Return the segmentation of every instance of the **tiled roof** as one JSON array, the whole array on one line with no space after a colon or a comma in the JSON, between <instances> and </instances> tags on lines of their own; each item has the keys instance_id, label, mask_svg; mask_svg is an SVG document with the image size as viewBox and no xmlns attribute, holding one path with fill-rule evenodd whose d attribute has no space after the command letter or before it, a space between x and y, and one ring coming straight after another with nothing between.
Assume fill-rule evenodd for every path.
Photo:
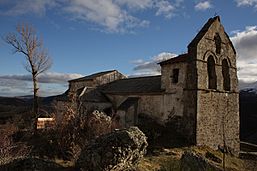
<instances>
[{"instance_id":1,"label":"tiled roof","mask_svg":"<svg viewBox=\"0 0 257 171\"><path fill-rule=\"evenodd\" d=\"M110 83L103 86L102 85L101 91L105 93L114 93L119 94L119 93L123 94L136 93L155 93L164 91L161 88L161 76L147 76L149 77L144 77L130 78L118 80L115 81Z\"/></svg>"},{"instance_id":2,"label":"tiled roof","mask_svg":"<svg viewBox=\"0 0 257 171\"><path fill-rule=\"evenodd\" d=\"M188 58L189 55L187 54L182 54L178 56L167 60L163 61L159 63L161 65L173 63L185 62Z\"/></svg>"},{"instance_id":3,"label":"tiled roof","mask_svg":"<svg viewBox=\"0 0 257 171\"><path fill-rule=\"evenodd\" d=\"M74 82L88 80L92 80L97 77L110 73L115 71L117 70L108 70L110 71L105 71L96 73L83 77L71 80L68 81L70 82Z\"/></svg>"}]
</instances>

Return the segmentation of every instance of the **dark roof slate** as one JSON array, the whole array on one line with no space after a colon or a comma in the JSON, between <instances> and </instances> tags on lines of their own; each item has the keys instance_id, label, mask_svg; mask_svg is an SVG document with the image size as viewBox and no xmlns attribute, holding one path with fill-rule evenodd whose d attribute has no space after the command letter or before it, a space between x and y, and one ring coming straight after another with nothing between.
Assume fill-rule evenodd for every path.
<instances>
[{"instance_id":1,"label":"dark roof slate","mask_svg":"<svg viewBox=\"0 0 257 171\"><path fill-rule=\"evenodd\" d=\"M159 63L160 65L169 64L173 63L186 62L189 56L188 54L182 54L178 56L167 60L163 61Z\"/></svg>"},{"instance_id":2,"label":"dark roof slate","mask_svg":"<svg viewBox=\"0 0 257 171\"><path fill-rule=\"evenodd\" d=\"M71 80L68 81L70 82L75 82L79 81L92 80L97 77L110 73L115 71L117 70L108 70L110 71L105 71L96 73L83 77Z\"/></svg>"},{"instance_id":3,"label":"dark roof slate","mask_svg":"<svg viewBox=\"0 0 257 171\"><path fill-rule=\"evenodd\" d=\"M105 93L112 93L117 94L121 93L125 94L134 93L155 93L164 91L161 88L161 76L149 76L147 77L140 77L123 79L112 82L103 86L102 85L101 91Z\"/></svg>"},{"instance_id":4,"label":"dark roof slate","mask_svg":"<svg viewBox=\"0 0 257 171\"><path fill-rule=\"evenodd\" d=\"M118 108L118 110L126 110L130 107L138 102L139 98L137 97L128 97Z\"/></svg>"},{"instance_id":5,"label":"dark roof slate","mask_svg":"<svg viewBox=\"0 0 257 171\"><path fill-rule=\"evenodd\" d=\"M100 91L98 90L100 89L91 88L87 88L83 95L82 94L81 100L84 101L89 102L104 103L108 103L109 101L107 97Z\"/></svg>"}]
</instances>

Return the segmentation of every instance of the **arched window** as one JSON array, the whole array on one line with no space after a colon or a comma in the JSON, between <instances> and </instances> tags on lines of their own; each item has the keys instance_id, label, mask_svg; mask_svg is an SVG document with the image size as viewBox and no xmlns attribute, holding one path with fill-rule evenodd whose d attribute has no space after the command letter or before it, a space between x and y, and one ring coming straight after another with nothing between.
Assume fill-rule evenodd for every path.
<instances>
[{"instance_id":1,"label":"arched window","mask_svg":"<svg viewBox=\"0 0 257 171\"><path fill-rule=\"evenodd\" d=\"M223 86L224 90L229 91L230 89L230 78L229 67L228 63L226 59L225 58L222 62L222 68L223 82Z\"/></svg>"},{"instance_id":2,"label":"arched window","mask_svg":"<svg viewBox=\"0 0 257 171\"><path fill-rule=\"evenodd\" d=\"M215 44L216 48L216 53L219 54L221 53L221 39L218 33L216 33L214 37Z\"/></svg>"},{"instance_id":3,"label":"arched window","mask_svg":"<svg viewBox=\"0 0 257 171\"><path fill-rule=\"evenodd\" d=\"M217 80L215 68L215 62L213 56L209 56L207 62L208 78L208 88L211 89L216 89L217 87Z\"/></svg>"}]
</instances>

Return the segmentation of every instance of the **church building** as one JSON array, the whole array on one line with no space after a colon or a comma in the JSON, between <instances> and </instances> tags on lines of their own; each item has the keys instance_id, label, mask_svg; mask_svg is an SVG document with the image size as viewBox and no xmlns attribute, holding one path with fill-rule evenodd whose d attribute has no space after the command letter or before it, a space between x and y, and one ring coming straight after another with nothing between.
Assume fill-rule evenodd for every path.
<instances>
[{"instance_id":1,"label":"church building","mask_svg":"<svg viewBox=\"0 0 257 171\"><path fill-rule=\"evenodd\" d=\"M161 123L165 123L168 119L179 118L178 131L184 135L190 142L196 145L206 145L215 148L219 146L223 146L225 141L227 146L237 152L239 151L239 95L236 62L236 52L230 39L221 23L219 15L209 19L200 31L190 43L187 47L188 51L186 53L159 63L161 67L161 75L135 78L127 78L116 70L97 73L82 79L70 80L70 90L76 92L83 110L95 109L109 113L115 112L120 117L120 124L124 127L128 127L133 125L137 125L139 114L145 114Z\"/></svg>"}]
</instances>

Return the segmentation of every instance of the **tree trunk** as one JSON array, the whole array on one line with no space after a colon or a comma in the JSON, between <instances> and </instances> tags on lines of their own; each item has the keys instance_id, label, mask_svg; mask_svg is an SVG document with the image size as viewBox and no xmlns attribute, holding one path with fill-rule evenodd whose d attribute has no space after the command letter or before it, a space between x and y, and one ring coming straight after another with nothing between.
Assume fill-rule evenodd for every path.
<instances>
[{"instance_id":1,"label":"tree trunk","mask_svg":"<svg viewBox=\"0 0 257 171\"><path fill-rule=\"evenodd\" d=\"M36 75L33 74L33 94L34 92L33 101L33 110L32 123L32 127L35 132L37 129L37 119L39 110L38 99L38 89L40 88L38 88Z\"/></svg>"}]
</instances>

